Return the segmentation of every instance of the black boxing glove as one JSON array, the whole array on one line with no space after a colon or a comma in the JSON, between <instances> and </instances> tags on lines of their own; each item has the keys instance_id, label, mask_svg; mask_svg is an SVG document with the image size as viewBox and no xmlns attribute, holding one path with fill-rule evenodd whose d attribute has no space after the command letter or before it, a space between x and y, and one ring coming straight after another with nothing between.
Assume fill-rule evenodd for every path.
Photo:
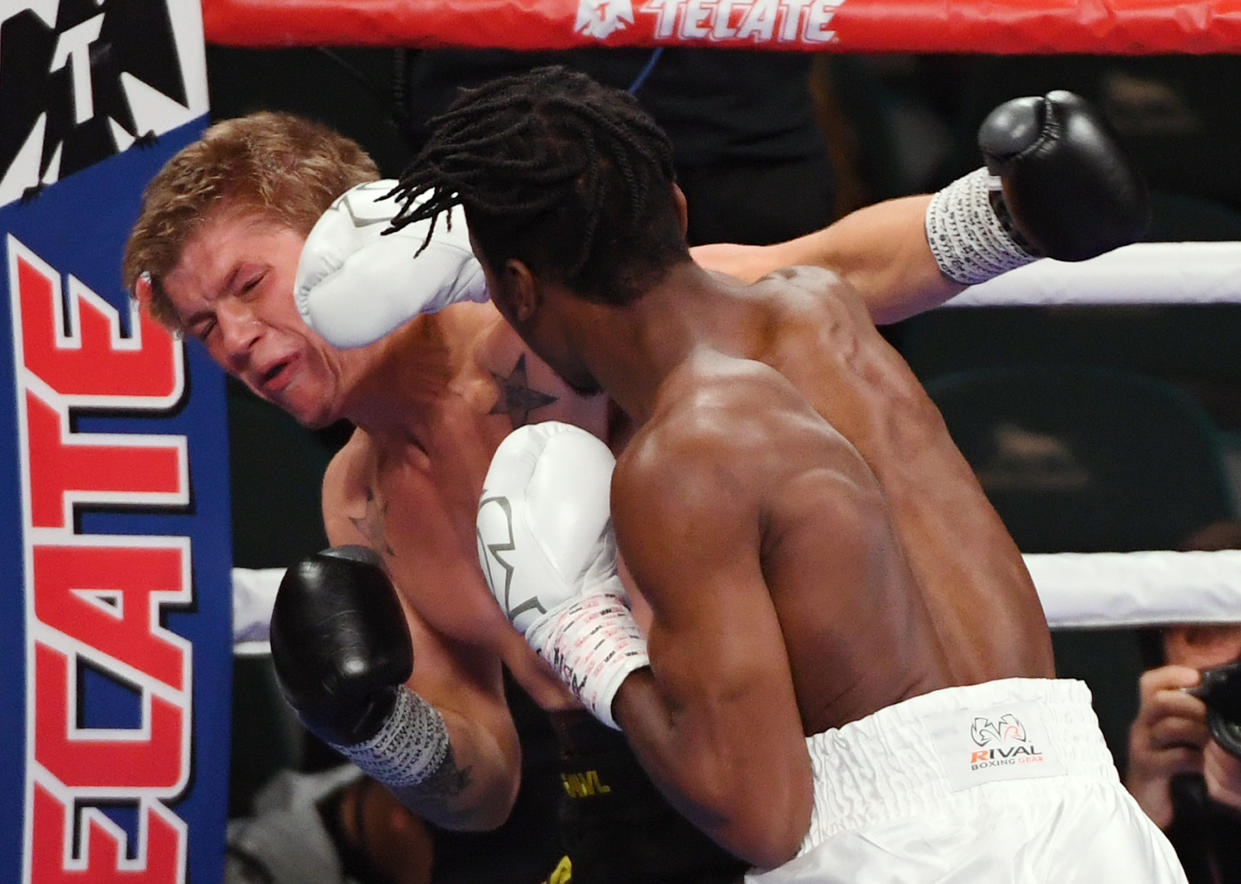
<instances>
[{"instance_id":1,"label":"black boxing glove","mask_svg":"<svg viewBox=\"0 0 1241 884\"><path fill-rule=\"evenodd\" d=\"M1060 89L1044 96L1013 99L992 110L980 127L977 140L989 172L1001 180L1001 192L992 194L992 203L1003 222L1006 216L1019 241L1035 254L1063 261L1082 261L1139 239L1150 222L1149 197L1145 181L1106 120L1084 98Z\"/></svg>"},{"instance_id":2,"label":"black boxing glove","mask_svg":"<svg viewBox=\"0 0 1241 884\"><path fill-rule=\"evenodd\" d=\"M1042 257L1068 261L1084 260L1139 239L1150 221L1149 195L1143 178L1105 120L1085 100L1069 92L1055 91L1044 96L1012 99L991 112L980 127L978 141L987 165L967 175L935 194L927 211L926 230L931 249L943 274L960 283L973 285Z\"/></svg>"},{"instance_id":3,"label":"black boxing glove","mask_svg":"<svg viewBox=\"0 0 1241 884\"><path fill-rule=\"evenodd\" d=\"M271 619L270 637L273 664L283 695L308 729L380 781L394 787L415 785L436 769L448 752L448 735L440 713L403 685L413 672L412 640L396 592L374 552L362 546L344 546L325 550L298 561L286 571L278 590Z\"/></svg>"}]
</instances>

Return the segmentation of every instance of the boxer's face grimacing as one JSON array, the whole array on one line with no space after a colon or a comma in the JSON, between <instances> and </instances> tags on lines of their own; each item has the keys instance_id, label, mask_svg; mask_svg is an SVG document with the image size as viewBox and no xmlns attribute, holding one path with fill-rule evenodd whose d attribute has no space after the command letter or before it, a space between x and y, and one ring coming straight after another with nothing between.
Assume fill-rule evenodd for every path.
<instances>
[{"instance_id":1,"label":"boxer's face grimacing","mask_svg":"<svg viewBox=\"0 0 1241 884\"><path fill-rule=\"evenodd\" d=\"M334 410L342 374L340 351L333 349L303 322L293 298L294 279L304 237L257 214L224 207L213 212L187 241L176 266L161 281L187 334L201 340L213 360L262 398L282 408L306 426L322 426L336 419Z\"/></svg>"}]
</instances>

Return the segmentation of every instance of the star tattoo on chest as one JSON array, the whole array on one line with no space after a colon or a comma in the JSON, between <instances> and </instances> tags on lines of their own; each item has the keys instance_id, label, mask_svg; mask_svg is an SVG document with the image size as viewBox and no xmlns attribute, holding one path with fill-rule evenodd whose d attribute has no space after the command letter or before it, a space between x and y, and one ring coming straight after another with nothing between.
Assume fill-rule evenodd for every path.
<instances>
[{"instance_id":1,"label":"star tattoo on chest","mask_svg":"<svg viewBox=\"0 0 1241 884\"><path fill-rule=\"evenodd\" d=\"M500 390L500 398L488 414L507 414L514 429L526 425L532 411L557 401L557 397L532 388L529 384L526 363L526 354L522 353L510 374L506 375L490 372Z\"/></svg>"}]
</instances>

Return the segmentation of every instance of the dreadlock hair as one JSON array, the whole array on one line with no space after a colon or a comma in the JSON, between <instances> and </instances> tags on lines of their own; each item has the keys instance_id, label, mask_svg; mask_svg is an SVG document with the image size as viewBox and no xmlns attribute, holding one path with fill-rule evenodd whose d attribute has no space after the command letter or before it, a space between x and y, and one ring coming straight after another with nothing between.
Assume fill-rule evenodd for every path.
<instances>
[{"instance_id":1,"label":"dreadlock hair","mask_svg":"<svg viewBox=\"0 0 1241 884\"><path fill-rule=\"evenodd\" d=\"M628 93L604 87L586 75L555 65L494 80L476 89L463 90L445 112L431 121L432 136L404 173L393 193L402 206L390 229L430 218L427 242L439 215L456 204L463 205L471 233L487 264L499 268L509 257L523 261L535 274L565 285L589 301L627 304L660 279L670 266L689 257L672 194L674 175L670 139Z\"/></svg>"}]
</instances>

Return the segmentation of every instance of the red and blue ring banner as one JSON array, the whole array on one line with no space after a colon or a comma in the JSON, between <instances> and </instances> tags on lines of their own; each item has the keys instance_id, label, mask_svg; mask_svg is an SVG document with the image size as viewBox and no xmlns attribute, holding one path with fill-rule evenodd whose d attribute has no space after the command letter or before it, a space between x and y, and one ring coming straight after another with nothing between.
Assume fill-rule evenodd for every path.
<instances>
[{"instance_id":1,"label":"red and blue ring banner","mask_svg":"<svg viewBox=\"0 0 1241 884\"><path fill-rule=\"evenodd\" d=\"M8 583L0 599L0 795L0 867L7 882L175 882L221 880L227 801L231 660L231 561L226 414L223 376L207 358L138 313L120 283L120 258L145 183L175 151L200 134L208 117L202 14L196 0L50 0L5 4L0 23L0 239L4 251L0 379L0 557Z\"/></svg>"}]
</instances>

